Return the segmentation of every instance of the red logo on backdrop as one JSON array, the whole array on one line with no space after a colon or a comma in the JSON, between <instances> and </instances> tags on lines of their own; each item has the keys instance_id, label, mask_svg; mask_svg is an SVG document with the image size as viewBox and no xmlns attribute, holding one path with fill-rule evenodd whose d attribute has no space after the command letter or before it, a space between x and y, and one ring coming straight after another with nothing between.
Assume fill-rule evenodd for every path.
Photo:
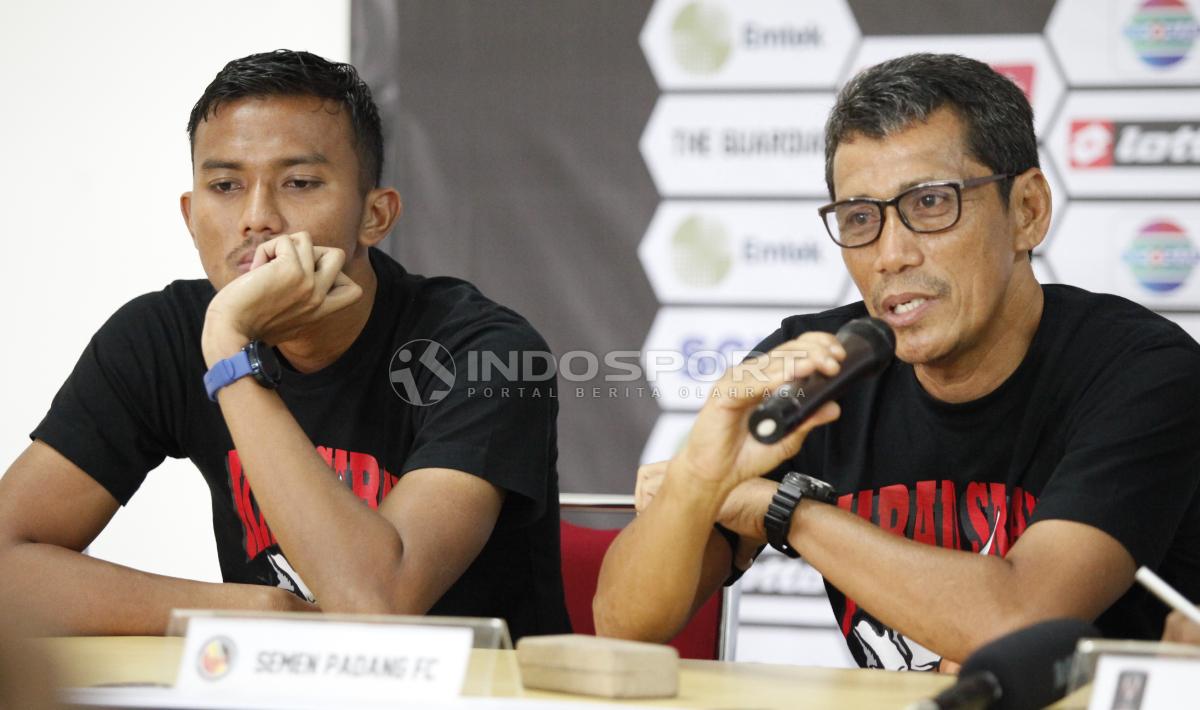
<instances>
[{"instance_id":1,"label":"red logo on backdrop","mask_svg":"<svg viewBox=\"0 0 1200 710\"><path fill-rule=\"evenodd\" d=\"M1022 90L1027 100L1032 103L1034 90L1035 65L1023 63L1021 64L992 64L991 68L1012 81Z\"/></svg>"},{"instance_id":2,"label":"red logo on backdrop","mask_svg":"<svg viewBox=\"0 0 1200 710\"><path fill-rule=\"evenodd\" d=\"M1071 122L1068 150L1071 168L1086 168L1111 167L1114 162L1115 126L1113 121L1087 120L1076 120Z\"/></svg>"}]
</instances>

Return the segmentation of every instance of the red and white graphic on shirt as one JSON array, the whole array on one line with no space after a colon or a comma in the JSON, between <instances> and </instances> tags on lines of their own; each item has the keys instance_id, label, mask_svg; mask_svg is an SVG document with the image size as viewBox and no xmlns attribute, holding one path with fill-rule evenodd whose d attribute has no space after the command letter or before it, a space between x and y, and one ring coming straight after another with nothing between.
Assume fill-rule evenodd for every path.
<instances>
[{"instance_id":1,"label":"red and white graphic on shirt","mask_svg":"<svg viewBox=\"0 0 1200 710\"><path fill-rule=\"evenodd\" d=\"M867 520L890 533L934 546L1004 557L1027 528L1037 502L1037 498L1020 487L1009 488L1003 483L973 482L967 484L960 500L954 481L919 481L912 488L899 484L839 496L838 506ZM940 657L872 618L847 596L838 625L850 644L859 644L868 666L895 669L936 670Z\"/></svg>"},{"instance_id":2,"label":"red and white graphic on shirt","mask_svg":"<svg viewBox=\"0 0 1200 710\"><path fill-rule=\"evenodd\" d=\"M376 459L369 454L318 446L316 451L341 481L372 509L376 509L399 479L381 467ZM231 450L227 453L226 464L235 508L243 527L245 548L247 560L253 560L264 550L277 542L255 500L237 451Z\"/></svg>"}]
</instances>

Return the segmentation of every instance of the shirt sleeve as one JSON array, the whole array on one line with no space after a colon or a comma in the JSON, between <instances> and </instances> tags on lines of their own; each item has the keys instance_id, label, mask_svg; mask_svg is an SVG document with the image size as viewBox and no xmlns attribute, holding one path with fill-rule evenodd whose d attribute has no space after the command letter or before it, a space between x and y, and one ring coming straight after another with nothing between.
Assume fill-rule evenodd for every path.
<instances>
[{"instance_id":1,"label":"shirt sleeve","mask_svg":"<svg viewBox=\"0 0 1200 710\"><path fill-rule=\"evenodd\" d=\"M176 349L151 294L131 301L115 313L95 334L53 400L50 409L29 437L46 443L99 482L122 506L129 501L149 472L169 456L182 456L164 413L171 407L179 407L179 373L169 365Z\"/></svg>"},{"instance_id":2,"label":"shirt sleeve","mask_svg":"<svg viewBox=\"0 0 1200 710\"><path fill-rule=\"evenodd\" d=\"M551 494L557 492L556 460L557 456L556 421L558 406L554 360L542 338L525 322L499 321L441 341L453 363L454 384L446 394L415 412L416 434L402 472L425 468L448 468L473 474L518 497L508 496L506 507L512 506L513 522L527 523L541 518ZM445 390L445 381L425 367L415 380L422 393Z\"/></svg>"},{"instance_id":3,"label":"shirt sleeve","mask_svg":"<svg viewBox=\"0 0 1200 710\"><path fill-rule=\"evenodd\" d=\"M1069 420L1066 451L1039 498L1030 522L1061 518L1090 525L1112 535L1128 550L1139 565L1158 566L1166 554L1200 481L1200 351L1192 342L1143 349L1106 367Z\"/></svg>"}]
</instances>

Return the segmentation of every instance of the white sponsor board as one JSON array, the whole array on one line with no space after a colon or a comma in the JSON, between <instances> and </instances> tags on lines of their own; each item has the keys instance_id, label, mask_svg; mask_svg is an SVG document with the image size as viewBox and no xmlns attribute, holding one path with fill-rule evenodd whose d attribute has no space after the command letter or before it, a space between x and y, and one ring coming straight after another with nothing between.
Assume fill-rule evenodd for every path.
<instances>
[{"instance_id":1,"label":"white sponsor board","mask_svg":"<svg viewBox=\"0 0 1200 710\"><path fill-rule=\"evenodd\" d=\"M790 663L813 666L838 667L856 667L832 612L820 573L800 559L790 559L767 547L738 583L741 593L739 605L738 662Z\"/></svg>"},{"instance_id":2,"label":"white sponsor board","mask_svg":"<svg viewBox=\"0 0 1200 710\"><path fill-rule=\"evenodd\" d=\"M667 460L673 457L678 452L685 442L695 418L693 413L663 412L658 418L645 444L639 463L644 464Z\"/></svg>"},{"instance_id":3,"label":"white sponsor board","mask_svg":"<svg viewBox=\"0 0 1200 710\"><path fill-rule=\"evenodd\" d=\"M1058 175L1057 170L1049 153L1043 149L1039 149L1039 156L1040 168L1045 176L1051 191L1052 203L1052 213L1051 224L1040 251L1045 251L1065 213L1068 202L1068 198L1066 189Z\"/></svg>"},{"instance_id":4,"label":"white sponsor board","mask_svg":"<svg viewBox=\"0 0 1200 710\"><path fill-rule=\"evenodd\" d=\"M1093 91L1071 92L1046 139L1046 145L1071 197L1200 197L1200 90L1159 90L1155 91Z\"/></svg>"},{"instance_id":5,"label":"white sponsor board","mask_svg":"<svg viewBox=\"0 0 1200 710\"><path fill-rule=\"evenodd\" d=\"M833 87L860 32L845 0L658 0L650 11L639 40L658 85L664 89L792 88L829 88Z\"/></svg>"},{"instance_id":6,"label":"white sponsor board","mask_svg":"<svg viewBox=\"0 0 1200 710\"><path fill-rule=\"evenodd\" d=\"M1200 342L1200 313L1196 314L1167 314L1166 317L1182 327L1192 338Z\"/></svg>"},{"instance_id":7,"label":"white sponsor board","mask_svg":"<svg viewBox=\"0 0 1200 710\"><path fill-rule=\"evenodd\" d=\"M861 70L885 60L917 52L949 53L960 54L987 63L997 71L1013 80L1023 91L1033 107L1036 131L1040 134L1044 132L1065 89L1063 80L1050 56L1046 43L1041 35L969 35L909 36L872 36L864 39L847 75L844 82Z\"/></svg>"},{"instance_id":8,"label":"white sponsor board","mask_svg":"<svg viewBox=\"0 0 1200 710\"><path fill-rule=\"evenodd\" d=\"M1058 0L1048 22L1045 32L1059 59L1069 83L1074 86L1153 85L1200 84L1200 4L1195 0Z\"/></svg>"},{"instance_id":9,"label":"white sponsor board","mask_svg":"<svg viewBox=\"0 0 1200 710\"><path fill-rule=\"evenodd\" d=\"M1035 256L1032 263L1034 274L1037 281L1042 284L1051 283L1060 283L1056 275L1052 270L1047 259Z\"/></svg>"},{"instance_id":10,"label":"white sponsor board","mask_svg":"<svg viewBox=\"0 0 1200 710\"><path fill-rule=\"evenodd\" d=\"M849 278L842 261L839 247L831 240L816 212L822 202L665 202L660 205L639 248L639 256L660 303L793 304L829 305L838 300Z\"/></svg>"},{"instance_id":11,"label":"white sponsor board","mask_svg":"<svg viewBox=\"0 0 1200 710\"><path fill-rule=\"evenodd\" d=\"M851 280L839 299L835 306L841 306L856 303L864 300L863 297L855 283Z\"/></svg>"},{"instance_id":12,"label":"white sponsor board","mask_svg":"<svg viewBox=\"0 0 1200 710\"><path fill-rule=\"evenodd\" d=\"M665 307L659 311L649 331L643 350L643 360L648 382L660 392L659 404L666 411L697 411L710 396L710 389L729 364L737 364L765 338L779 328L784 317L799 313L809 313L812 309Z\"/></svg>"},{"instance_id":13,"label":"white sponsor board","mask_svg":"<svg viewBox=\"0 0 1200 710\"><path fill-rule=\"evenodd\" d=\"M1071 205L1048 253L1053 271L1061 282L1100 292L1115 293L1153 308L1176 309L1200 309L1200 226L1200 205L1171 202L1128 202L1098 203L1076 202Z\"/></svg>"},{"instance_id":14,"label":"white sponsor board","mask_svg":"<svg viewBox=\"0 0 1200 710\"><path fill-rule=\"evenodd\" d=\"M824 122L833 103L833 95L758 95L716 94L712 95L667 95L660 97L639 143L642 154L660 195L683 197L809 197L821 199L828 195L824 180Z\"/></svg>"},{"instance_id":15,"label":"white sponsor board","mask_svg":"<svg viewBox=\"0 0 1200 710\"><path fill-rule=\"evenodd\" d=\"M737 631L737 662L783 664L813 667L858 668L849 651L844 638L837 629L815 629L807 627L740 625Z\"/></svg>"}]
</instances>

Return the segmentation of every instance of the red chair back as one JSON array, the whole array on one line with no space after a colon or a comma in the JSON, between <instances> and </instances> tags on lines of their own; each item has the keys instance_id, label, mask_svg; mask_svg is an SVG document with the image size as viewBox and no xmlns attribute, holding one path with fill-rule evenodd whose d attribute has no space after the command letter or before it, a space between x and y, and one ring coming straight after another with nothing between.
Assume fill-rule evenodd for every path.
<instances>
[{"instance_id":1,"label":"red chair back","mask_svg":"<svg viewBox=\"0 0 1200 710\"><path fill-rule=\"evenodd\" d=\"M619 531L581 527L562 520L560 525L563 580L568 613L575 633L595 635L592 602L596 591L600 567L605 553ZM669 643L679 651L681 658L715 660L719 659L722 593L718 592L705 603L682 631Z\"/></svg>"}]
</instances>

